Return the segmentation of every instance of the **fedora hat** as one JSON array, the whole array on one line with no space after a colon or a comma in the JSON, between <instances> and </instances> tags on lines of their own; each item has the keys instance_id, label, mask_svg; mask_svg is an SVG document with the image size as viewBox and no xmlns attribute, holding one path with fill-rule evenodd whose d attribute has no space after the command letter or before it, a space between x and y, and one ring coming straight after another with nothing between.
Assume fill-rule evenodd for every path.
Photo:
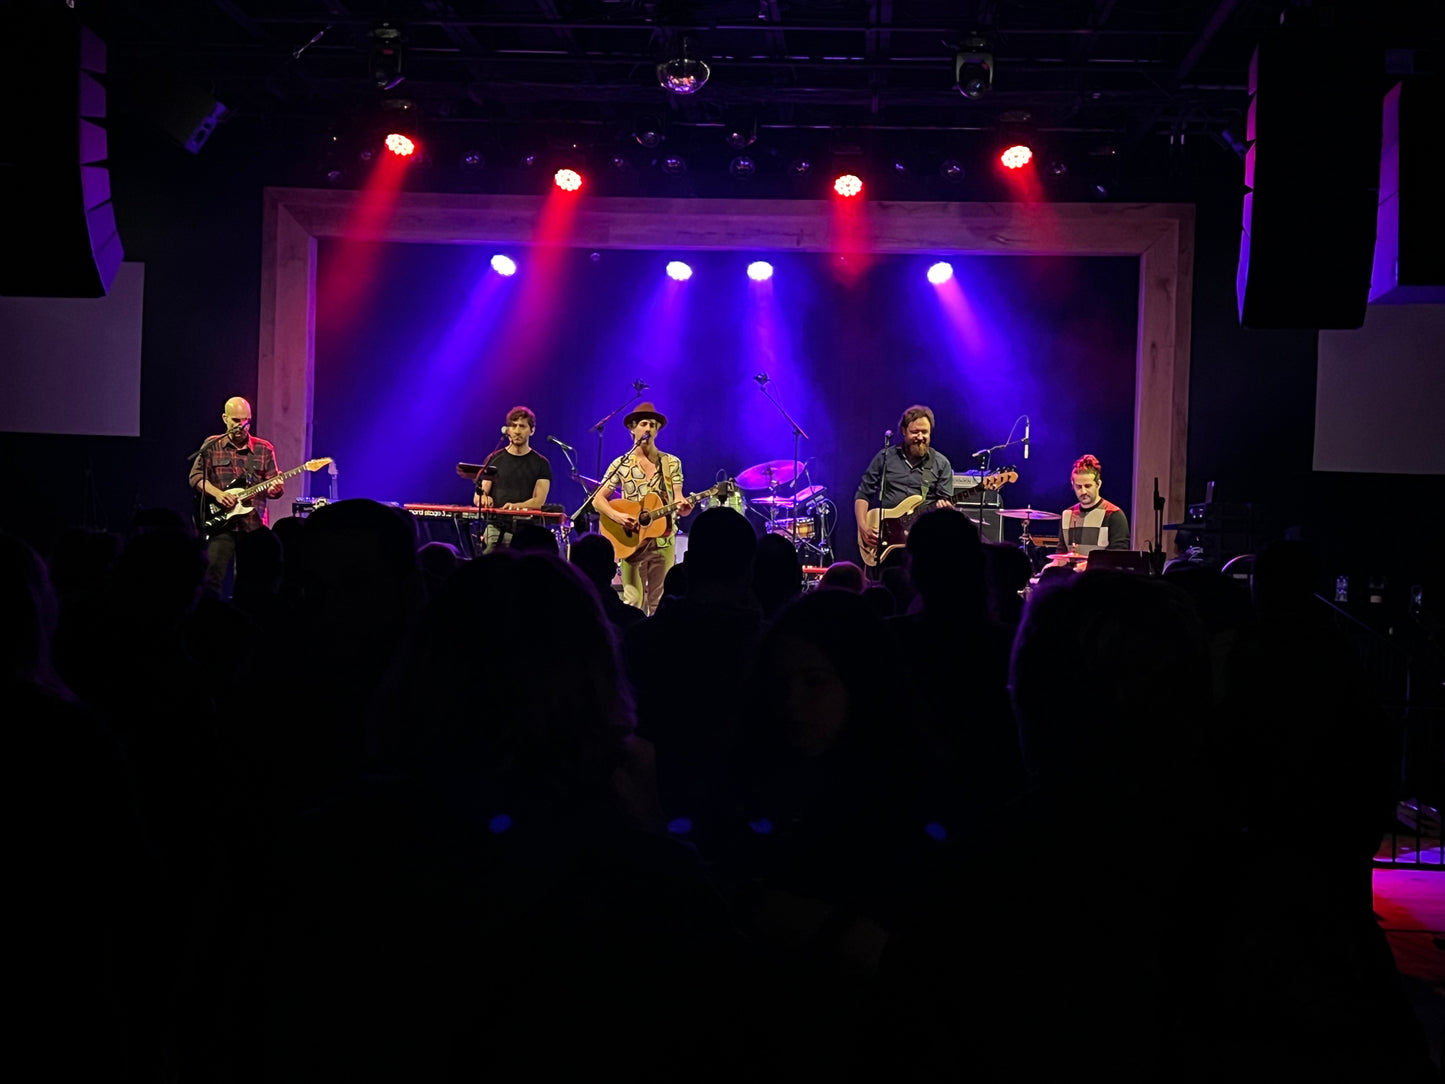
<instances>
[{"instance_id":1,"label":"fedora hat","mask_svg":"<svg viewBox=\"0 0 1445 1084\"><path fill-rule=\"evenodd\" d=\"M624 426L630 430L638 419L650 417L657 421L659 429L667 425L667 417L655 409L654 404L650 401L645 401L624 417Z\"/></svg>"}]
</instances>

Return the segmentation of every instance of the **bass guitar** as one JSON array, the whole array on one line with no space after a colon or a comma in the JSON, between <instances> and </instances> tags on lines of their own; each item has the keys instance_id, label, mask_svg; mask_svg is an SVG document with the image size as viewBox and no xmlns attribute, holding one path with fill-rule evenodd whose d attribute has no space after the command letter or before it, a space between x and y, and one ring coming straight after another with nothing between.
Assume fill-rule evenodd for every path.
<instances>
[{"instance_id":1,"label":"bass guitar","mask_svg":"<svg viewBox=\"0 0 1445 1084\"><path fill-rule=\"evenodd\" d=\"M713 496L730 497L738 488L730 478L702 491L665 504L656 493L646 493L640 503L619 498L609 500L610 507L636 521L637 529L631 530L605 516L601 518L599 526L601 531L612 543L617 560L624 560L636 553L646 541L662 537L667 531L671 514L685 501L694 505L704 498Z\"/></svg>"},{"instance_id":2,"label":"bass guitar","mask_svg":"<svg viewBox=\"0 0 1445 1084\"><path fill-rule=\"evenodd\" d=\"M862 530L858 531L857 542L861 559L870 567L877 565L895 550L905 545L909 531L919 517L936 506L938 501L925 501L921 495L912 495L892 508L881 510L874 508L867 512L866 525L878 533L878 545L876 550L865 541ZM982 476L978 481L986 490L994 491L1018 479L1017 470L1008 468Z\"/></svg>"},{"instance_id":3,"label":"bass guitar","mask_svg":"<svg viewBox=\"0 0 1445 1084\"><path fill-rule=\"evenodd\" d=\"M255 510L249 502L252 498L279 483L304 471L315 471L332 464L332 458L311 459L299 466L250 487L244 487L238 483L224 491L236 498L236 504L229 509L209 495L205 495L200 512L200 526L203 533L208 536L218 531L232 518L249 514Z\"/></svg>"}]
</instances>

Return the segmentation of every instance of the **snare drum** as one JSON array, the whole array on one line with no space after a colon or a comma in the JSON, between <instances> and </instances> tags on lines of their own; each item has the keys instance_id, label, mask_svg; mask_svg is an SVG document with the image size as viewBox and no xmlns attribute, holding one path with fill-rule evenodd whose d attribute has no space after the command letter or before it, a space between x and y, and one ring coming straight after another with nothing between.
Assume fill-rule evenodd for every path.
<instances>
[{"instance_id":1,"label":"snare drum","mask_svg":"<svg viewBox=\"0 0 1445 1084\"><path fill-rule=\"evenodd\" d=\"M816 523L812 518L796 517L794 518L778 519L774 521L772 533L781 535L791 538L795 536L802 540L809 540L814 537L816 530Z\"/></svg>"}]
</instances>

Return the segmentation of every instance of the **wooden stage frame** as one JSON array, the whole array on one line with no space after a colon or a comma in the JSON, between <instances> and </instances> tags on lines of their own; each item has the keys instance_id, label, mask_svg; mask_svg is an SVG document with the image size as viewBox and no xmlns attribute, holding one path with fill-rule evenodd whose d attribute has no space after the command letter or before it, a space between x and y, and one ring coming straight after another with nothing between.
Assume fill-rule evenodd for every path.
<instances>
[{"instance_id":1,"label":"wooden stage frame","mask_svg":"<svg viewBox=\"0 0 1445 1084\"><path fill-rule=\"evenodd\" d=\"M867 250L878 253L1137 256L1139 268L1131 521L1135 549L1152 537L1154 479L1165 499L1164 521L1178 522L1184 514L1195 209L1189 204L970 203L875 203L866 204ZM256 412L283 465L310 459L315 382L314 359L317 240L321 238L420 243L526 245L532 242L545 196L401 193L389 218L364 235L356 232L358 192L323 189L268 188L264 190L259 363ZM834 201L580 197L569 234L569 245L594 249L797 251L835 251Z\"/></svg>"}]
</instances>

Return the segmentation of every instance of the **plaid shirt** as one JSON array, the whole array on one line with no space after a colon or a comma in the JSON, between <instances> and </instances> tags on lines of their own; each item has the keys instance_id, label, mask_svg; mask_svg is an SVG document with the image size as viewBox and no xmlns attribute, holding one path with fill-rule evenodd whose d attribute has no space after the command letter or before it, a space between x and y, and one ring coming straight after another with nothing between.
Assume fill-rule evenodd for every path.
<instances>
[{"instance_id":1,"label":"plaid shirt","mask_svg":"<svg viewBox=\"0 0 1445 1084\"><path fill-rule=\"evenodd\" d=\"M632 452L612 460L603 478L612 478L614 471L618 472L621 499L640 503L647 492L657 493L665 505L685 495L681 462L678 457L660 452L661 463L650 480ZM676 529L676 517L669 517L669 528L664 536L656 540L659 546L670 545Z\"/></svg>"},{"instance_id":2,"label":"plaid shirt","mask_svg":"<svg viewBox=\"0 0 1445 1084\"><path fill-rule=\"evenodd\" d=\"M272 443L250 435L245 446L237 447L222 434L211 438L206 449L193 462L189 479L192 490L200 491L203 481L208 481L224 491L238 484L248 487L279 474ZM229 521L228 528L244 532L268 524L267 499L264 491L250 499L255 512Z\"/></svg>"}]
</instances>

